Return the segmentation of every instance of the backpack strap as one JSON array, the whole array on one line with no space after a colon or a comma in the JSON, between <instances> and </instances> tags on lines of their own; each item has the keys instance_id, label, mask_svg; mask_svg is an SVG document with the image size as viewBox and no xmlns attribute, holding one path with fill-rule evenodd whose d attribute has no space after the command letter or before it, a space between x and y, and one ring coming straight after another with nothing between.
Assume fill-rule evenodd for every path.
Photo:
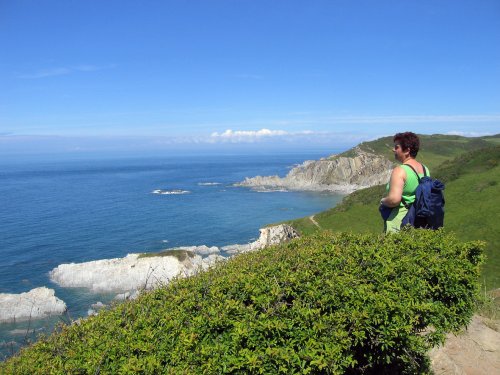
<instances>
[{"instance_id":1,"label":"backpack strap","mask_svg":"<svg viewBox=\"0 0 500 375\"><path fill-rule=\"evenodd\" d=\"M424 172L424 177L427 177L427 167L421 163L420 163Z\"/></svg>"},{"instance_id":2,"label":"backpack strap","mask_svg":"<svg viewBox=\"0 0 500 375\"><path fill-rule=\"evenodd\" d=\"M405 163L406 164L402 164L405 165L411 168L411 169L415 174L418 180L419 185L421 181L421 179L419 175L415 169L410 165ZM427 173L426 168L423 164L420 163L424 172L424 177L427 177ZM402 199L403 204L405 208L409 209L410 205Z\"/></svg>"},{"instance_id":3,"label":"backpack strap","mask_svg":"<svg viewBox=\"0 0 500 375\"><path fill-rule=\"evenodd\" d=\"M411 168L411 169L415 174L417 178L419 183L421 179L419 175L413 167L409 164L402 164ZM420 164L422 168L424 173L424 177L427 177L427 170L426 166L420 163Z\"/></svg>"}]
</instances>

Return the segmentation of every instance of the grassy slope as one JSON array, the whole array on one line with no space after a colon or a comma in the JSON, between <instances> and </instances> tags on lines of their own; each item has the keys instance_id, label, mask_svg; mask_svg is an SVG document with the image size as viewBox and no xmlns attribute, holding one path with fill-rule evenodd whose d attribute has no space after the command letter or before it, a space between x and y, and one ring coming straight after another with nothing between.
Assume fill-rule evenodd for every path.
<instances>
[{"instance_id":1,"label":"grassy slope","mask_svg":"<svg viewBox=\"0 0 500 375\"><path fill-rule=\"evenodd\" d=\"M489 154L478 155L469 163L470 169L466 173L448 184L446 191L447 204L446 211L446 226L457 233L458 237L463 240L478 239L484 240L488 243L486 249L487 261L484 267L483 277L486 288L491 289L500 287L500 227L498 220L500 209L500 147L496 146Z\"/></svg>"},{"instance_id":2,"label":"grassy slope","mask_svg":"<svg viewBox=\"0 0 500 375\"><path fill-rule=\"evenodd\" d=\"M421 150L419 154L419 160L426 164L429 168L433 169L444 162L467 152L490 146L500 142L500 135L491 137L469 138L459 136L437 135L419 135L421 142ZM385 137L369 142L364 142L359 145L361 149L383 155L391 159L393 158L392 147L392 137Z\"/></svg>"},{"instance_id":3,"label":"grassy slope","mask_svg":"<svg viewBox=\"0 0 500 375\"><path fill-rule=\"evenodd\" d=\"M443 180L446 184L446 208L445 227L454 231L461 240L479 239L487 241L486 253L488 257L483 274L485 287L489 289L500 287L500 229L497 218L500 211L500 146L481 149L481 147L499 143L500 136L469 139L461 137L435 136L431 139L423 136L422 143L428 147L427 152L419 158L430 167L433 175ZM315 215L315 219L322 228L338 231L369 232L382 232L382 224L378 211L378 203L385 190L383 185L358 191L346 197L342 203L334 208ZM319 230L307 217L288 222L305 235ZM378 153L383 151L390 138L383 138L373 142L360 144L361 148L373 150ZM448 161L437 168L433 167L444 160ZM437 154L443 149L443 154Z\"/></svg>"}]
</instances>

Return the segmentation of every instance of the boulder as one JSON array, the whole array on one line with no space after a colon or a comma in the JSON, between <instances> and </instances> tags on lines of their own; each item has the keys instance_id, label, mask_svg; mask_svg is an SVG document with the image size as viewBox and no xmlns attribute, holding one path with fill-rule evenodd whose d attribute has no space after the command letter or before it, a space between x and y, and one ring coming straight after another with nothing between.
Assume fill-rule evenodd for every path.
<instances>
[{"instance_id":1,"label":"boulder","mask_svg":"<svg viewBox=\"0 0 500 375\"><path fill-rule=\"evenodd\" d=\"M16 294L12 294L0 293L0 322L9 322L43 318L52 315L58 315L64 313L67 308L65 303L55 296L55 290L44 287L39 287L24 293Z\"/></svg>"}]
</instances>

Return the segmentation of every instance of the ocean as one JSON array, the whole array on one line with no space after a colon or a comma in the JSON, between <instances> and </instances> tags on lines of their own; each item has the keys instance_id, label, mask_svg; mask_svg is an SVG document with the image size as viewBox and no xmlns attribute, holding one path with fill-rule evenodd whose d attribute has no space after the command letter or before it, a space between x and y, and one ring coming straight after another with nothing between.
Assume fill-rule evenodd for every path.
<instances>
[{"instance_id":1,"label":"ocean","mask_svg":"<svg viewBox=\"0 0 500 375\"><path fill-rule=\"evenodd\" d=\"M129 253L154 252L173 247L198 245L217 246L248 243L259 237L259 229L267 224L313 214L336 205L343 197L337 194L314 192L261 192L232 185L248 177L259 175L285 175L294 166L306 160L317 159L326 154L309 153L305 154L219 155L165 156L153 158L89 159L59 161L53 160L37 160L0 163L0 293L22 293L43 285L56 290L57 297L65 301L68 307L68 315L29 322L0 323L0 359L13 353L23 344L44 332L50 332L57 322L65 322L85 316L91 305L98 301L109 302L113 296L95 294L83 289L60 288L49 280L48 272L62 263L79 262L110 258L122 257Z\"/></svg>"}]
</instances>

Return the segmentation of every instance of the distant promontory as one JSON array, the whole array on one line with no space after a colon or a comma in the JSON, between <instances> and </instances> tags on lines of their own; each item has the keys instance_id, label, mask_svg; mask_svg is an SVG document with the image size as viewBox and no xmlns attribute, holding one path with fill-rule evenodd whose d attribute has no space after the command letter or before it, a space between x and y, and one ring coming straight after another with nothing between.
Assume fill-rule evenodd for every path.
<instances>
[{"instance_id":1,"label":"distant promontory","mask_svg":"<svg viewBox=\"0 0 500 375\"><path fill-rule=\"evenodd\" d=\"M246 179L234 185L265 191L280 189L318 191L329 191L347 194L359 189L382 184L388 182L393 166L393 162L383 156L356 147L345 153L331 156L315 161L309 160L294 168L284 177L275 176L258 176Z\"/></svg>"}]
</instances>

